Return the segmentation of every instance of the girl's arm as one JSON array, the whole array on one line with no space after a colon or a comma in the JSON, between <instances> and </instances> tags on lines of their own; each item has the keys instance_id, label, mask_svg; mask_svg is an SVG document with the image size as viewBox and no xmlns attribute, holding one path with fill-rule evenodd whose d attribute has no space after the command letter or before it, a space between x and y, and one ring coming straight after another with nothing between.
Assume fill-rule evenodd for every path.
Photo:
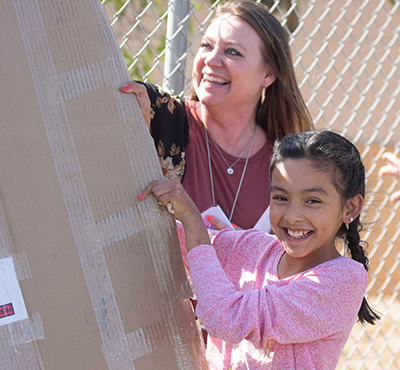
<instances>
[{"instance_id":1,"label":"girl's arm","mask_svg":"<svg viewBox=\"0 0 400 370\"><path fill-rule=\"evenodd\" d=\"M280 343L303 343L345 334L350 330L356 318L367 284L367 277L363 266L342 256L343 267L331 261L297 276L291 280L265 280L263 288L245 291L241 291L240 283L236 282L236 286L228 279L224 270L219 262L214 248L205 245L192 250L188 255L188 262L198 302L196 310L198 317L202 320L210 335L224 340L230 343L238 343L245 339L250 341L258 348L265 348L271 338ZM262 258L257 265L258 271L254 270L256 274L263 274L262 268L264 264ZM218 243L218 235L214 242ZM243 273L247 270L243 266Z\"/></svg>"},{"instance_id":2,"label":"girl's arm","mask_svg":"<svg viewBox=\"0 0 400 370\"><path fill-rule=\"evenodd\" d=\"M152 192L162 204L167 207L171 207L177 220L181 222L185 230L186 248L188 252L192 249L199 245L209 245L210 243L208 232L198 208L188 195L181 184L176 180L164 180L160 181L153 181L139 196L139 200L145 199Z\"/></svg>"}]
</instances>

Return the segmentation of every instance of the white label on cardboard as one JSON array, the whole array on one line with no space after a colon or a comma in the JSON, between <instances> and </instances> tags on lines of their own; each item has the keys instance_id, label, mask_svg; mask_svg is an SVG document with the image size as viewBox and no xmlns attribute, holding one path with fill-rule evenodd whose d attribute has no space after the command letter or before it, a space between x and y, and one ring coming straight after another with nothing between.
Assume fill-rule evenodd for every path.
<instances>
[{"instance_id":1,"label":"white label on cardboard","mask_svg":"<svg viewBox=\"0 0 400 370\"><path fill-rule=\"evenodd\" d=\"M9 256L8 258L0 259L0 326L28 318L28 316L25 304L20 287L15 270L13 258Z\"/></svg>"}]
</instances>

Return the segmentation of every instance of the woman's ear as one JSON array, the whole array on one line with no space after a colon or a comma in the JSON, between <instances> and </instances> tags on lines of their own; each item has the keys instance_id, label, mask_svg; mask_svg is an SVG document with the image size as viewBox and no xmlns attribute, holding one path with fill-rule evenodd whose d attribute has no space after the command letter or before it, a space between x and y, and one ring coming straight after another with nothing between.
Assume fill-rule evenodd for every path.
<instances>
[{"instance_id":1,"label":"woman's ear","mask_svg":"<svg viewBox=\"0 0 400 370\"><path fill-rule=\"evenodd\" d=\"M352 222L355 218L357 218L361 211L363 206L364 200L364 199L361 194L357 194L357 195L351 198L346 202L344 207L343 210L343 222L347 224Z\"/></svg>"},{"instance_id":2,"label":"woman's ear","mask_svg":"<svg viewBox=\"0 0 400 370\"><path fill-rule=\"evenodd\" d=\"M271 68L270 68L267 73L267 74L264 78L262 85L263 88L267 88L276 80L276 76Z\"/></svg>"}]
</instances>

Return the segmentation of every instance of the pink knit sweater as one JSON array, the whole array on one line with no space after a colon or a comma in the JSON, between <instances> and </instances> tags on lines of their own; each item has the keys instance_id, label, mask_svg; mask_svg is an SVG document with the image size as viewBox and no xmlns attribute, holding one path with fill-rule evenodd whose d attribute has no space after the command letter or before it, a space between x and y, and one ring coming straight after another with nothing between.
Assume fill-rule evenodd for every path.
<instances>
[{"instance_id":1,"label":"pink knit sweater","mask_svg":"<svg viewBox=\"0 0 400 370\"><path fill-rule=\"evenodd\" d=\"M277 273L278 262L284 253L284 248L276 237L255 230L239 231L225 230L213 233L212 245L200 245L190 251L186 257L198 302L196 312L208 331L207 357L212 370L259 369L288 370L335 369L340 355L356 319L367 285L367 274L362 264L344 256L325 262L311 269L284 279L279 279ZM181 224L178 228L181 242L185 243Z\"/></svg>"}]
</instances>

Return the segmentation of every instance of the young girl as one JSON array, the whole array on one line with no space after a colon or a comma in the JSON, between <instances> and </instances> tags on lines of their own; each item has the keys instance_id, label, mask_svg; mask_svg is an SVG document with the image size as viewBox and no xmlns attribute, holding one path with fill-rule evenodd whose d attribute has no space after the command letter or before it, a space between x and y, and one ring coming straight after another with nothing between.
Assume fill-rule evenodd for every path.
<instances>
[{"instance_id":1,"label":"young girl","mask_svg":"<svg viewBox=\"0 0 400 370\"><path fill-rule=\"evenodd\" d=\"M177 218L183 224L178 227L180 238L184 243L182 225L186 236L187 260L198 302L196 312L208 331L207 356L211 369L271 369L334 370L358 314L359 321L373 324L378 317L368 305L364 297L367 284L368 259L360 243L359 231L361 226L359 217L365 193L365 171L358 151L353 144L341 136L329 131L317 132L306 132L289 136L276 143L270 167L271 189L270 221L275 237L255 230L239 231L225 230L208 232L196 207L178 183L174 181L152 182L138 198L142 199L152 192L162 204L172 206ZM352 258L343 257L337 249L337 239L343 239L344 249Z\"/></svg>"}]
</instances>

